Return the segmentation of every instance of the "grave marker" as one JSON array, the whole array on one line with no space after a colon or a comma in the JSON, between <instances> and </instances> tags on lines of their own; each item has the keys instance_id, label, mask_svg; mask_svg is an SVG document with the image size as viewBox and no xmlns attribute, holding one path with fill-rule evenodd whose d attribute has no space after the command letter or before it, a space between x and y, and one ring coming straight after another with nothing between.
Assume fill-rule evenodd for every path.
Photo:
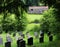
<instances>
[{"instance_id":1,"label":"grave marker","mask_svg":"<svg viewBox=\"0 0 60 47\"><path fill-rule=\"evenodd\" d=\"M5 45L5 47L11 47L11 42L6 42Z\"/></svg>"},{"instance_id":2,"label":"grave marker","mask_svg":"<svg viewBox=\"0 0 60 47\"><path fill-rule=\"evenodd\" d=\"M28 45L33 45L33 37L29 37L31 38L28 38Z\"/></svg>"},{"instance_id":3,"label":"grave marker","mask_svg":"<svg viewBox=\"0 0 60 47\"><path fill-rule=\"evenodd\" d=\"M40 36L39 41L41 43L45 42L44 41L44 37L42 36Z\"/></svg>"},{"instance_id":4,"label":"grave marker","mask_svg":"<svg viewBox=\"0 0 60 47\"><path fill-rule=\"evenodd\" d=\"M3 45L3 39L0 35L0 45Z\"/></svg>"},{"instance_id":5,"label":"grave marker","mask_svg":"<svg viewBox=\"0 0 60 47\"><path fill-rule=\"evenodd\" d=\"M53 36L52 33L49 37L49 41L53 41Z\"/></svg>"},{"instance_id":6,"label":"grave marker","mask_svg":"<svg viewBox=\"0 0 60 47\"><path fill-rule=\"evenodd\" d=\"M34 36L37 38L38 37L38 33L36 32L34 32Z\"/></svg>"}]
</instances>

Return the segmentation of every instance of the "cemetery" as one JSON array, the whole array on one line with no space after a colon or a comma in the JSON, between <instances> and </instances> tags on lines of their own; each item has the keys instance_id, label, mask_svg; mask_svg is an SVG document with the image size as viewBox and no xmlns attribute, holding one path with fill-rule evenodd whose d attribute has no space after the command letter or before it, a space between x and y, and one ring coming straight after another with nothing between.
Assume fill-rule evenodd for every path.
<instances>
[{"instance_id":1,"label":"cemetery","mask_svg":"<svg viewBox=\"0 0 60 47\"><path fill-rule=\"evenodd\" d=\"M0 47L60 47L60 1L58 0L46 0L48 1L44 0L1 0L0 3Z\"/></svg>"}]
</instances>

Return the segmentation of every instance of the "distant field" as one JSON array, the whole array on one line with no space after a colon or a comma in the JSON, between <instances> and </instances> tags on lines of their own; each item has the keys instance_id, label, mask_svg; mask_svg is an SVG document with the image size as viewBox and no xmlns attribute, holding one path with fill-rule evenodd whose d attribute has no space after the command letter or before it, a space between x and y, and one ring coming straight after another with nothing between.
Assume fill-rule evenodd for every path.
<instances>
[{"instance_id":1,"label":"distant field","mask_svg":"<svg viewBox=\"0 0 60 47\"><path fill-rule=\"evenodd\" d=\"M35 19L39 20L43 18L43 15L39 14L27 14L28 21L30 22L35 20Z\"/></svg>"}]
</instances>

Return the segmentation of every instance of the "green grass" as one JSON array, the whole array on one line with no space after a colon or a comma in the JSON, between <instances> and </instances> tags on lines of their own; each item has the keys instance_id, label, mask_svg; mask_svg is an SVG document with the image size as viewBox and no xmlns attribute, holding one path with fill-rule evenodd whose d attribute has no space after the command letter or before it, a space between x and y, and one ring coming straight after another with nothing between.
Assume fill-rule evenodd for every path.
<instances>
[{"instance_id":1,"label":"green grass","mask_svg":"<svg viewBox=\"0 0 60 47\"><path fill-rule=\"evenodd\" d=\"M36 20L35 19L39 20L43 18L43 15L37 14L27 14L27 18L29 22Z\"/></svg>"},{"instance_id":2,"label":"green grass","mask_svg":"<svg viewBox=\"0 0 60 47\"><path fill-rule=\"evenodd\" d=\"M33 38L34 42L34 46L38 47L36 46L40 47L39 46L45 47L45 45L48 45L50 43L48 39L48 37L45 33L44 37L45 35L44 39L44 43L39 43L39 38L35 38L34 34L32 33L34 32L30 32L34 39ZM16 39L14 37L13 38L11 34L12 40L12 47L16 47L17 46L16 43ZM6 42L6 33L3 33L2 35L4 43ZM24 38L24 39L26 42L27 44L27 37ZM56 37L54 35L54 40L52 41L54 41ZM0 47L5 47L1 45ZM13 33L12 32L12 34L13 34ZM27 45L27 47L28 47L28 46ZM30 47L31 47L31 46L30 45Z\"/></svg>"}]
</instances>

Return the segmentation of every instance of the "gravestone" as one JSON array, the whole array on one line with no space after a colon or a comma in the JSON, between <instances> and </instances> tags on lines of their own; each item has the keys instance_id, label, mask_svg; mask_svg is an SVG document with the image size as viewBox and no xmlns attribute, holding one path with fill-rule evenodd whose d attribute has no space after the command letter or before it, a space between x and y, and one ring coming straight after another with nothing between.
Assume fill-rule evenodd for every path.
<instances>
[{"instance_id":1,"label":"gravestone","mask_svg":"<svg viewBox=\"0 0 60 47\"><path fill-rule=\"evenodd\" d=\"M34 32L34 36L37 38L38 37L38 33L36 32Z\"/></svg>"},{"instance_id":2,"label":"gravestone","mask_svg":"<svg viewBox=\"0 0 60 47\"><path fill-rule=\"evenodd\" d=\"M3 45L3 39L0 35L0 45Z\"/></svg>"},{"instance_id":3,"label":"gravestone","mask_svg":"<svg viewBox=\"0 0 60 47\"><path fill-rule=\"evenodd\" d=\"M19 44L20 42L20 47L26 47L26 44L24 40L20 40Z\"/></svg>"},{"instance_id":4,"label":"gravestone","mask_svg":"<svg viewBox=\"0 0 60 47\"><path fill-rule=\"evenodd\" d=\"M44 38L44 32L42 31L40 31L40 36L43 36Z\"/></svg>"},{"instance_id":5,"label":"gravestone","mask_svg":"<svg viewBox=\"0 0 60 47\"><path fill-rule=\"evenodd\" d=\"M44 41L44 37L42 36L40 36L39 41L41 43L45 42Z\"/></svg>"},{"instance_id":6,"label":"gravestone","mask_svg":"<svg viewBox=\"0 0 60 47\"><path fill-rule=\"evenodd\" d=\"M19 40L18 38L17 43L17 47L20 47L20 42L22 39Z\"/></svg>"},{"instance_id":7,"label":"gravestone","mask_svg":"<svg viewBox=\"0 0 60 47\"><path fill-rule=\"evenodd\" d=\"M24 39L21 37L19 37L17 41L17 47L20 47L20 41Z\"/></svg>"},{"instance_id":8,"label":"gravestone","mask_svg":"<svg viewBox=\"0 0 60 47\"><path fill-rule=\"evenodd\" d=\"M7 42L12 42L12 39L10 35L8 33L6 37Z\"/></svg>"},{"instance_id":9,"label":"gravestone","mask_svg":"<svg viewBox=\"0 0 60 47\"><path fill-rule=\"evenodd\" d=\"M5 47L11 47L11 42L6 42L5 45Z\"/></svg>"},{"instance_id":10,"label":"gravestone","mask_svg":"<svg viewBox=\"0 0 60 47\"><path fill-rule=\"evenodd\" d=\"M19 35L24 38L25 38L25 34L24 36L23 32L19 32Z\"/></svg>"},{"instance_id":11,"label":"gravestone","mask_svg":"<svg viewBox=\"0 0 60 47\"><path fill-rule=\"evenodd\" d=\"M44 32L42 31L40 31L40 35L39 42L42 43L44 42Z\"/></svg>"},{"instance_id":12,"label":"gravestone","mask_svg":"<svg viewBox=\"0 0 60 47\"><path fill-rule=\"evenodd\" d=\"M29 37L31 38L28 38L28 45L33 45L33 37Z\"/></svg>"},{"instance_id":13,"label":"gravestone","mask_svg":"<svg viewBox=\"0 0 60 47\"><path fill-rule=\"evenodd\" d=\"M18 36L16 34L15 39L18 40Z\"/></svg>"},{"instance_id":14,"label":"gravestone","mask_svg":"<svg viewBox=\"0 0 60 47\"><path fill-rule=\"evenodd\" d=\"M53 41L53 36L52 33L49 37L49 41Z\"/></svg>"},{"instance_id":15,"label":"gravestone","mask_svg":"<svg viewBox=\"0 0 60 47\"><path fill-rule=\"evenodd\" d=\"M47 35L50 36L51 34L51 32L48 32Z\"/></svg>"}]
</instances>

